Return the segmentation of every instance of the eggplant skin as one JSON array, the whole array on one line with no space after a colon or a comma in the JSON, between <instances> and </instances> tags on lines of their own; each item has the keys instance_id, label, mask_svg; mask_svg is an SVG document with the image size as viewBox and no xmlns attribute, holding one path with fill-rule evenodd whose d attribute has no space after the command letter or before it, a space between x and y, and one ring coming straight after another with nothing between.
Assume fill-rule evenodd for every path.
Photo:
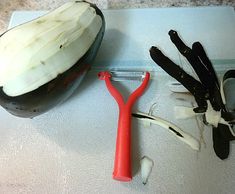
<instances>
[{"instance_id":1,"label":"eggplant skin","mask_svg":"<svg viewBox=\"0 0 235 194\"><path fill-rule=\"evenodd\" d=\"M105 20L103 15L100 9L94 4L89 4L94 8L96 12L102 19L102 25L94 41L88 50L71 68L59 75L54 79L49 82L30 92L14 97L9 96L5 94L2 87L0 87L0 105L10 113L16 116L26 118L32 118L46 112L54 107L58 104L66 100L77 88L85 75L88 71L97 54L103 38L105 30Z\"/></svg>"}]
</instances>

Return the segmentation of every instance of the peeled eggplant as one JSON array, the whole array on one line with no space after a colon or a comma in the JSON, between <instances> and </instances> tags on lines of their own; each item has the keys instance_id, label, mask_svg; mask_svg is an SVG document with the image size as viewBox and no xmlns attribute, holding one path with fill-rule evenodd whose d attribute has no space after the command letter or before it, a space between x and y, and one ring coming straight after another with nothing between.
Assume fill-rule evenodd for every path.
<instances>
[{"instance_id":1,"label":"peeled eggplant","mask_svg":"<svg viewBox=\"0 0 235 194\"><path fill-rule=\"evenodd\" d=\"M105 21L102 12L93 4L83 1L69 2L43 16L31 21L18 26L9 30L0 36L0 105L12 114L21 117L34 117L47 111L59 103L63 101L73 93L90 67L96 55L102 41L105 29Z\"/></svg>"}]
</instances>

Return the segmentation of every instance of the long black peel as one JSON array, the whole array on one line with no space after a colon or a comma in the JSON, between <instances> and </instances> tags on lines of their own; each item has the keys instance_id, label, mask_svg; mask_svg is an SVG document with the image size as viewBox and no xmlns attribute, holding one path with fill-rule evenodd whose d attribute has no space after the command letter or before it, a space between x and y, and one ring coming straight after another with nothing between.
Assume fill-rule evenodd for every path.
<instances>
[{"instance_id":1,"label":"long black peel","mask_svg":"<svg viewBox=\"0 0 235 194\"><path fill-rule=\"evenodd\" d=\"M193 42L192 48L193 52L197 55L201 63L205 68L205 73L203 74L206 78L207 76L207 82L204 83L208 89L210 94L210 101L212 105L213 109L218 111L221 110L226 111L225 105L223 103L220 92L220 87L218 79L215 71L212 64L207 56L205 51L203 47L199 42L195 42L194 44Z\"/></svg>"},{"instance_id":2,"label":"long black peel","mask_svg":"<svg viewBox=\"0 0 235 194\"><path fill-rule=\"evenodd\" d=\"M227 112L222 100L220 92L220 88L217 76L213 67L202 45L198 42L194 43L191 49L185 45L178 35L176 31L170 29L169 34L172 41L183 56L185 56L194 69L200 80L209 92L209 96L210 102L214 110L217 111ZM216 154L219 158L224 159L228 157L229 151L229 139L232 135L231 134L228 126L220 124L216 129L215 127L213 131L213 135L214 149Z\"/></svg>"},{"instance_id":3,"label":"long black peel","mask_svg":"<svg viewBox=\"0 0 235 194\"><path fill-rule=\"evenodd\" d=\"M179 51L189 62L195 71L199 78L202 83L203 84L207 82L207 77L205 77L205 67L201 64L199 58L198 60L198 56L195 55L192 49L185 45L183 41L180 38L177 32L173 30L171 30L170 29L169 34L171 40Z\"/></svg>"},{"instance_id":4,"label":"long black peel","mask_svg":"<svg viewBox=\"0 0 235 194\"><path fill-rule=\"evenodd\" d=\"M151 57L155 62L157 64L171 76L173 77L192 93L199 107L204 107L204 113L207 108L207 102L208 98L212 106L215 111L221 111L222 116L225 116L228 120L235 115L231 114L228 114L222 99L220 92L220 87L219 82L214 69L209 59L206 54L205 50L199 42L194 43L192 49L185 45L183 41L179 37L176 31L170 29L169 34L171 39L181 54L186 57L189 62L195 71L201 82L199 82L189 75L181 68L164 55L160 50L155 47L151 47L150 52ZM234 136L232 135L228 126L224 124L219 123L217 127L213 127L213 146L216 154L220 159L224 159L228 157L229 153L229 141L234 139ZM228 76L231 76L231 72Z\"/></svg>"},{"instance_id":5,"label":"long black peel","mask_svg":"<svg viewBox=\"0 0 235 194\"><path fill-rule=\"evenodd\" d=\"M233 78L235 78L235 70L229 70L224 74L223 78L223 82L224 82L228 79Z\"/></svg>"},{"instance_id":6,"label":"long black peel","mask_svg":"<svg viewBox=\"0 0 235 194\"><path fill-rule=\"evenodd\" d=\"M192 49L196 55L200 58L201 61L207 69L209 74L210 74L210 75L215 81L216 85L220 86L219 85L219 83L218 78L211 62L209 58L208 58L206 53L203 47L200 42L194 42L192 46Z\"/></svg>"},{"instance_id":7,"label":"long black peel","mask_svg":"<svg viewBox=\"0 0 235 194\"><path fill-rule=\"evenodd\" d=\"M185 45L183 41L181 40L176 31L170 29L169 34L170 38L175 45L179 51L189 62L195 71L200 80L202 84L203 85L208 89L210 101L214 110L219 111L224 108L221 97L217 78L214 70L212 65L205 52L201 44L199 43L194 43L192 49Z\"/></svg>"},{"instance_id":8,"label":"long black peel","mask_svg":"<svg viewBox=\"0 0 235 194\"><path fill-rule=\"evenodd\" d=\"M221 160L228 158L230 147L230 143L228 139L223 136L223 130L228 130L224 127L228 127L227 126L219 124L217 128L215 127L213 127L213 132L212 130L213 138L213 147L216 154Z\"/></svg>"},{"instance_id":9,"label":"long black peel","mask_svg":"<svg viewBox=\"0 0 235 194\"><path fill-rule=\"evenodd\" d=\"M205 88L200 82L195 79L190 75L185 72L181 67L177 65L173 62L167 57L156 47L152 46L150 50L150 55L154 62L158 65L171 76L181 83L184 87L190 91L193 95L200 108L206 109L207 105L206 101L208 94L207 90Z\"/></svg>"}]
</instances>

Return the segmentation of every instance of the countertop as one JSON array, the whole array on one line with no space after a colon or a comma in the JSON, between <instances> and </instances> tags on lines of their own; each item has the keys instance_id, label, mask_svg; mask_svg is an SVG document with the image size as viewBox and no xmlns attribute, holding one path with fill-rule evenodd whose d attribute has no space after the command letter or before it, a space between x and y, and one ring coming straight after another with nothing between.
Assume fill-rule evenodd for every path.
<instances>
[{"instance_id":1,"label":"countertop","mask_svg":"<svg viewBox=\"0 0 235 194\"><path fill-rule=\"evenodd\" d=\"M235 0L189 0L191 1L185 0L89 0L90 2L95 3L102 9L117 9L130 8L165 7L172 7L177 6L175 7L189 6L187 7L194 6L214 6L222 5L231 6L235 7ZM4 0L0 0L0 34L4 32L7 28L9 21L11 15L13 11L18 10L48 10L53 9L70 0L46 0L48 1L42 0L10 0L12 1Z\"/></svg>"},{"instance_id":2,"label":"countertop","mask_svg":"<svg viewBox=\"0 0 235 194\"><path fill-rule=\"evenodd\" d=\"M133 118L132 129L132 140L133 178L132 182L124 183L114 181L112 177L115 148L116 130L118 118L118 108L117 104L108 91L103 81L99 81L95 71L90 71L84 79L77 91L65 102L44 114L32 119L22 119L9 114L2 108L0 108L1 125L0 130L0 193L8 194L19 193L77 193L148 194L165 193L186 194L211 193L215 194L228 193L234 193L235 187L235 144L231 143L231 150L228 160L220 161L215 154L213 148L211 127L201 128L201 123L194 118L190 118L186 120L176 120L173 109L175 105L189 106L191 102L185 102L184 98L189 99L188 95L174 95L169 89L170 76L160 70L151 59L148 51L151 45L157 45L168 56L175 61L179 60L181 67L187 67L187 63L179 57L177 50L167 34L170 29L176 29L185 41L190 45L197 40L204 44L210 59L234 59L235 53L235 33L234 10L228 7L196 8L147 9L139 9L103 10L106 20L106 31L101 47L92 67L97 70L110 68L129 69L135 69L140 68L151 71L151 75L157 79L151 79L148 88L135 105L133 112L139 111L148 113L152 104L157 103L153 114L174 123L188 133L199 140L203 131L203 139L206 144L202 143L200 152L193 151L188 145L182 142L168 130L154 124L148 126ZM154 164L148 183L143 186L140 174L140 160L143 156L147 156L153 160ZM34 18L31 13L15 12L11 21L11 27ZM138 87L140 83L136 82L115 83L125 96ZM114 8L131 7L130 3L124 3L112 7L111 4L100 4L101 8ZM47 8L45 4L37 9L50 9L58 4L52 2ZM215 66L224 70L229 69L221 62ZM141 7L141 3L133 5ZM36 9L32 7L27 9Z\"/></svg>"}]
</instances>

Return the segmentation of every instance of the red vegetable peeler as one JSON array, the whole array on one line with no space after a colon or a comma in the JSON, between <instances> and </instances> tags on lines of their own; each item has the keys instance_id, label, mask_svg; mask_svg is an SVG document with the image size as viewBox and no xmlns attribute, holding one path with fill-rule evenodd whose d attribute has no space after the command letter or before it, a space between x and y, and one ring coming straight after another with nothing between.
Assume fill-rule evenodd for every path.
<instances>
[{"instance_id":1,"label":"red vegetable peeler","mask_svg":"<svg viewBox=\"0 0 235 194\"><path fill-rule=\"evenodd\" d=\"M111 72L105 71L99 73L98 76L100 80L105 80L106 85L110 93L115 99L119 107L119 117L117 133L116 144L115 162L114 163L113 179L126 182L131 181L132 177L131 156L131 112L132 106L137 99L137 98L141 96L148 84L150 77L150 72L139 72L119 71ZM139 77L142 83L129 97L125 104L124 100L122 96L116 88L112 85L111 80L118 81L125 79L126 80L135 80Z\"/></svg>"}]
</instances>

